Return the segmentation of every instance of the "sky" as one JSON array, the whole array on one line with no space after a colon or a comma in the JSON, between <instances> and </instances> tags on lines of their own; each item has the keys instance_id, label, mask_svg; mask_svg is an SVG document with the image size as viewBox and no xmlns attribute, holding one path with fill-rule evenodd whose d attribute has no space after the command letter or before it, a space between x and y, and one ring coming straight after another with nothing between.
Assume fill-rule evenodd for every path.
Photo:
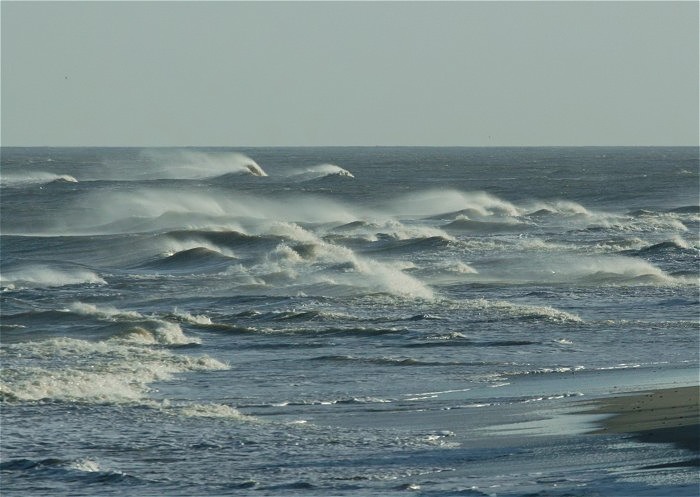
<instances>
[{"instance_id":1,"label":"sky","mask_svg":"<svg viewBox=\"0 0 700 497\"><path fill-rule=\"evenodd\" d=\"M4 146L329 146L337 145L460 146L698 145L699 75L698 2L528 2L168 2L14 2L1 1L0 143Z\"/></svg>"}]
</instances>

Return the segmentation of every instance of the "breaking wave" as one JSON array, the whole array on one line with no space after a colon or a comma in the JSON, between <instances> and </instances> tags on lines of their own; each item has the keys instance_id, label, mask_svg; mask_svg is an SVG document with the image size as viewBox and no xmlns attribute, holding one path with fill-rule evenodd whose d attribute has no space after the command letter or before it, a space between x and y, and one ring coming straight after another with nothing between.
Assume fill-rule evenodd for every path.
<instances>
[{"instance_id":1,"label":"breaking wave","mask_svg":"<svg viewBox=\"0 0 700 497\"><path fill-rule=\"evenodd\" d=\"M8 365L0 384L0 396L6 401L37 401L46 400L70 402L103 403L143 403L148 401L149 383L172 379L174 374L190 371L200 371L226 369L227 365L207 356L191 357L141 345L121 343L114 341L91 342L69 338L58 338L41 341L11 344L2 347L3 362ZM30 359L32 366L22 365Z\"/></svg>"},{"instance_id":2,"label":"breaking wave","mask_svg":"<svg viewBox=\"0 0 700 497\"><path fill-rule=\"evenodd\" d=\"M59 183L78 183L78 180L73 176L66 174L59 174L41 171L30 171L32 172L20 173L13 173L0 175L0 185L10 187L20 187L37 184L41 185L54 182Z\"/></svg>"},{"instance_id":3,"label":"breaking wave","mask_svg":"<svg viewBox=\"0 0 700 497\"><path fill-rule=\"evenodd\" d=\"M58 287L70 285L89 284L107 285L106 281L96 273L85 268L79 267L57 267L41 264L33 264L11 269L0 276L0 284L4 287L10 289L28 287Z\"/></svg>"},{"instance_id":4,"label":"breaking wave","mask_svg":"<svg viewBox=\"0 0 700 497\"><path fill-rule=\"evenodd\" d=\"M499 300L473 299L475 300L457 301L447 301L446 304L450 307L470 310L482 314L484 321L519 320L525 320L544 321L556 323L582 323L583 321L578 315L564 311L559 310L549 306L539 306L523 304L517 304L506 301Z\"/></svg>"},{"instance_id":5,"label":"breaking wave","mask_svg":"<svg viewBox=\"0 0 700 497\"><path fill-rule=\"evenodd\" d=\"M254 160L247 156L239 153L225 152L203 152L183 150L173 150L169 151L153 151L143 152L146 159L145 168L136 174L142 179L199 179L210 178L230 174L248 174L256 176L267 176L267 174Z\"/></svg>"}]
</instances>

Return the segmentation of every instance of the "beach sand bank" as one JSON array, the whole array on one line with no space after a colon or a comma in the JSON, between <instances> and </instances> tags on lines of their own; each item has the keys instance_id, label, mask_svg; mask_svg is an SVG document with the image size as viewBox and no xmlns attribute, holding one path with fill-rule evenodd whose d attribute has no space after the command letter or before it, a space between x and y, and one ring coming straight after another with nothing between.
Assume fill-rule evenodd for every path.
<instances>
[{"instance_id":1,"label":"beach sand bank","mask_svg":"<svg viewBox=\"0 0 700 497\"><path fill-rule=\"evenodd\" d=\"M608 414L612 415L599 421L601 428L592 433L627 433L637 440L652 443L671 443L680 448L688 449L697 453L700 451L700 386L691 386L656 390L601 399L595 402L596 407L588 412L592 414Z\"/></svg>"}]
</instances>

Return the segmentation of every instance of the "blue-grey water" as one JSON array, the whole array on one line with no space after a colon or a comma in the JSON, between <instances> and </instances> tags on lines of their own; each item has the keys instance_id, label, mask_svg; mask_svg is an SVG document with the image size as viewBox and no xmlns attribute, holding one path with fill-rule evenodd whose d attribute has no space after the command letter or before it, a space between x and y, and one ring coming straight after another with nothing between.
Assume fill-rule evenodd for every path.
<instances>
[{"instance_id":1,"label":"blue-grey water","mask_svg":"<svg viewBox=\"0 0 700 497\"><path fill-rule=\"evenodd\" d=\"M3 148L1 172L1 422L0 487L3 495L427 495L504 496L697 495L697 468L671 465L689 456L674 446L640 443L618 435L591 435L590 417L567 414L578 402L619 391L698 383L699 166L697 148L322 148L193 149Z\"/></svg>"}]
</instances>

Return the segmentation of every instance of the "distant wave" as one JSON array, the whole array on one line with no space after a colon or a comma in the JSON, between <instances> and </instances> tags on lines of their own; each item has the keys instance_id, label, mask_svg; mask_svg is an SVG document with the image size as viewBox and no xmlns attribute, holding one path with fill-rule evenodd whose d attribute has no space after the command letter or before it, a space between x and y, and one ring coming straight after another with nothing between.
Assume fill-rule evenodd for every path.
<instances>
[{"instance_id":1,"label":"distant wave","mask_svg":"<svg viewBox=\"0 0 700 497\"><path fill-rule=\"evenodd\" d=\"M465 214L471 217L487 217L498 216L513 217L521 215L523 211L513 204L486 192L463 192L455 190L429 190L405 195L387 202L383 207L388 213L400 216L430 217L443 216L447 213Z\"/></svg>"},{"instance_id":2,"label":"distant wave","mask_svg":"<svg viewBox=\"0 0 700 497\"><path fill-rule=\"evenodd\" d=\"M700 206L696 205L691 205L687 206L684 206L671 209L667 212L675 213L688 214L693 214L700 215Z\"/></svg>"},{"instance_id":3,"label":"distant wave","mask_svg":"<svg viewBox=\"0 0 700 497\"><path fill-rule=\"evenodd\" d=\"M543 342L528 340L502 340L480 341L471 340L464 337L452 337L442 338L438 339L434 338L430 340L410 343L402 346L406 348L427 348L450 347L520 347L534 345L539 345Z\"/></svg>"},{"instance_id":4,"label":"distant wave","mask_svg":"<svg viewBox=\"0 0 700 497\"><path fill-rule=\"evenodd\" d=\"M393 238L381 239L362 248L362 253L412 253L423 250L438 250L450 246L452 240L439 236L426 237L403 239L395 239Z\"/></svg>"},{"instance_id":5,"label":"distant wave","mask_svg":"<svg viewBox=\"0 0 700 497\"><path fill-rule=\"evenodd\" d=\"M11 187L18 187L37 184L46 184L54 182L59 183L78 183L78 180L73 176L66 174L59 174L41 171L26 171L28 172L4 174L0 175L0 185Z\"/></svg>"},{"instance_id":6,"label":"distant wave","mask_svg":"<svg viewBox=\"0 0 700 497\"><path fill-rule=\"evenodd\" d=\"M646 246L636 250L629 251L629 253L639 255L648 255L666 253L691 253L698 254L700 251L696 248L690 246L690 244L679 236L669 240Z\"/></svg>"},{"instance_id":7,"label":"distant wave","mask_svg":"<svg viewBox=\"0 0 700 497\"><path fill-rule=\"evenodd\" d=\"M59 267L46 264L30 264L10 269L0 276L0 284L5 288L12 289L22 287L57 287L69 285L88 284L92 284L107 285L106 281L96 273L88 269L79 266L71 267L67 267L63 266Z\"/></svg>"},{"instance_id":8,"label":"distant wave","mask_svg":"<svg viewBox=\"0 0 700 497\"><path fill-rule=\"evenodd\" d=\"M298 180L305 181L328 177L354 178L354 175L349 171L339 166L332 164L322 164L292 171L286 174L290 177Z\"/></svg>"},{"instance_id":9,"label":"distant wave","mask_svg":"<svg viewBox=\"0 0 700 497\"><path fill-rule=\"evenodd\" d=\"M105 469L93 459L80 458L75 459L46 458L42 459L19 458L10 459L0 463L0 471L27 473L24 477L41 478L49 478L56 481L77 482L83 485L97 485L101 486L111 484L141 484L146 483L142 479L122 472Z\"/></svg>"},{"instance_id":10,"label":"distant wave","mask_svg":"<svg viewBox=\"0 0 700 497\"><path fill-rule=\"evenodd\" d=\"M149 150L142 153L144 160L139 165L139 169L128 176L119 179L129 180L160 179L199 179L212 178L230 174L249 174L255 176L268 176L260 165L251 158L243 154L231 152L206 152L187 150Z\"/></svg>"},{"instance_id":11,"label":"distant wave","mask_svg":"<svg viewBox=\"0 0 700 497\"><path fill-rule=\"evenodd\" d=\"M520 321L536 321L566 324L578 324L583 323L583 319L576 314L560 310L553 307L515 303L503 300L494 300L479 298L480 299L458 300L443 299L436 301L447 308L472 311L476 314L469 320L475 322L491 322L515 320ZM446 338L459 341L468 338L462 334L453 334Z\"/></svg>"},{"instance_id":12,"label":"distant wave","mask_svg":"<svg viewBox=\"0 0 700 497\"><path fill-rule=\"evenodd\" d=\"M392 357L357 357L345 355L328 355L312 358L311 360L327 362L346 363L362 363L391 366L444 366L465 365L461 362L447 361L423 361L412 358Z\"/></svg>"}]
</instances>

